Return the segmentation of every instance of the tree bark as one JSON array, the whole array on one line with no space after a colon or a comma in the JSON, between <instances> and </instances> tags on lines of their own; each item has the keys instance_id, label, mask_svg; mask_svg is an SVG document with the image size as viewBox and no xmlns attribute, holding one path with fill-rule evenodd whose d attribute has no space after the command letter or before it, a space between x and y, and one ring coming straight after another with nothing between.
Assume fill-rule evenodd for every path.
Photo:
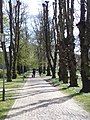
<instances>
[{"instance_id":1,"label":"tree bark","mask_svg":"<svg viewBox=\"0 0 90 120\"><path fill-rule=\"evenodd\" d=\"M6 66L7 74L6 73L7 77L7 82L11 82L11 79L10 70L8 58L6 50L5 41L2 41L1 44L2 49L4 54L5 66ZM2 8L3 6L2 5L3 1L1 0L0 1L0 33L3 34L3 15Z\"/></svg>"},{"instance_id":2,"label":"tree bark","mask_svg":"<svg viewBox=\"0 0 90 120\"><path fill-rule=\"evenodd\" d=\"M85 23L85 0L81 0L81 12L80 21L77 25L79 29L80 35L79 33L80 40L81 54L81 70L82 84L82 90L81 88L80 92L90 92L90 72L89 74L90 70L89 65L88 52L90 48L90 41L89 43L90 39L90 1L88 0L87 1L87 20Z\"/></svg>"},{"instance_id":3,"label":"tree bark","mask_svg":"<svg viewBox=\"0 0 90 120\"><path fill-rule=\"evenodd\" d=\"M17 0L17 5L15 7L15 38L14 39L15 43L13 47L13 62L12 73L12 77L14 80L17 76L17 58L19 45L20 33L20 21L19 21L20 7L21 3L18 1Z\"/></svg>"},{"instance_id":4,"label":"tree bark","mask_svg":"<svg viewBox=\"0 0 90 120\"><path fill-rule=\"evenodd\" d=\"M59 80L62 80L64 84L65 83L68 83L68 77L67 66L66 63L67 65L66 58L66 52L65 48L66 50L65 45L65 41L64 43L65 39L64 33L65 31L65 24L64 26L65 22L65 11L66 7L63 2L65 2L61 0L58 1L59 3L58 2L59 6L59 23L60 31L59 35L60 33L59 44L59 72L60 76L59 74Z\"/></svg>"},{"instance_id":5,"label":"tree bark","mask_svg":"<svg viewBox=\"0 0 90 120\"><path fill-rule=\"evenodd\" d=\"M76 61L74 51L75 46L74 43L73 28L74 15L73 17L74 9L74 0L71 1L71 4L69 4L69 0L67 0L67 16L66 20L67 24L67 41L68 55L68 66L70 74L70 83L69 87L77 87L78 86L77 82L76 69Z\"/></svg>"},{"instance_id":6,"label":"tree bark","mask_svg":"<svg viewBox=\"0 0 90 120\"><path fill-rule=\"evenodd\" d=\"M57 53L55 53L56 51L54 53L54 57L52 56L51 45L50 31L49 25L48 14L48 1L44 1L47 3L45 4L43 4L43 13L44 25L45 35L44 33L45 37L45 43L46 51L46 55L48 63L48 67L47 68L51 67L50 68L50 69L46 69L49 71L47 71L47 75L50 75L50 70L51 68L52 76L52 78L55 78L56 76L56 63L57 57Z\"/></svg>"},{"instance_id":7,"label":"tree bark","mask_svg":"<svg viewBox=\"0 0 90 120\"><path fill-rule=\"evenodd\" d=\"M13 25L12 20L13 22L12 9L12 5L11 0L9 2L9 12L10 10L9 14L9 18L10 30L10 42L9 51L10 65L10 73L9 73L11 77L9 78L12 79L12 58L13 44L13 37L12 39L13 34L12 30L13 26L12 23Z\"/></svg>"}]
</instances>

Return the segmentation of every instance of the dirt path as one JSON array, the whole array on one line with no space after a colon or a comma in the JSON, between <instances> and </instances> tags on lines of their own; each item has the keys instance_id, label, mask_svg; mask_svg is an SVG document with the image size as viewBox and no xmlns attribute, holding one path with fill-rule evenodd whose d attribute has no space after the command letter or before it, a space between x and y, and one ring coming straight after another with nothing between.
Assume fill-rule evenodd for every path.
<instances>
[{"instance_id":1,"label":"dirt path","mask_svg":"<svg viewBox=\"0 0 90 120\"><path fill-rule=\"evenodd\" d=\"M62 93L56 88L52 86L43 79L45 78L40 78L36 77L38 78L28 78L28 79L24 86L20 91L19 89L20 95L16 96L16 100L12 108L9 112L7 118L4 120L90 120L90 117L88 113L75 103L71 96L66 96Z\"/></svg>"}]
</instances>

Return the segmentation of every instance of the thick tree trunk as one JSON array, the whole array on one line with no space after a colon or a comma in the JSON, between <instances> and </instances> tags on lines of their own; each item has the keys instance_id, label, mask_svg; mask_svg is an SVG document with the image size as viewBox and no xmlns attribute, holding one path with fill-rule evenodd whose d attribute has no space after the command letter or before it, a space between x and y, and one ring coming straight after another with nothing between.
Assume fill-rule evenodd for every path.
<instances>
[{"instance_id":1,"label":"thick tree trunk","mask_svg":"<svg viewBox=\"0 0 90 120\"><path fill-rule=\"evenodd\" d=\"M67 66L65 62L63 64L62 75L63 73L63 81L64 85L66 83L68 83L68 77Z\"/></svg>"},{"instance_id":2,"label":"thick tree trunk","mask_svg":"<svg viewBox=\"0 0 90 120\"><path fill-rule=\"evenodd\" d=\"M78 86L77 82L76 69L76 61L74 51L75 45L74 47L74 42L73 29L73 25L74 15L73 17L74 9L74 0L72 0L70 4L69 5L69 0L67 0L67 16L66 20L67 26L67 41L68 45L67 43L68 53L68 63L70 75L70 87L77 87Z\"/></svg>"},{"instance_id":3,"label":"thick tree trunk","mask_svg":"<svg viewBox=\"0 0 90 120\"><path fill-rule=\"evenodd\" d=\"M17 0L17 4L15 8L15 32L14 30L15 34L15 38L14 39L15 43L13 47L13 67L11 68L13 68L12 72L13 70L12 75L13 73L12 78L15 79L16 79L17 75L17 57L19 46L20 30L20 24L19 26L20 21L19 21L20 7L21 3L18 1Z\"/></svg>"},{"instance_id":4,"label":"thick tree trunk","mask_svg":"<svg viewBox=\"0 0 90 120\"><path fill-rule=\"evenodd\" d=\"M68 48L69 52L68 50L68 66L70 74L70 86L68 87L77 87L78 86L77 82L76 69L76 61L74 52L74 48L71 42L70 41L70 46Z\"/></svg>"},{"instance_id":5,"label":"thick tree trunk","mask_svg":"<svg viewBox=\"0 0 90 120\"><path fill-rule=\"evenodd\" d=\"M89 64L88 53L90 48L89 44L90 46L90 1L88 0L87 1L87 21L85 24L85 0L81 0L81 16L80 21L77 26L78 26L80 33L80 39L81 53L81 70L82 84L83 85L81 91L79 92L90 92L90 68L89 66L90 62Z\"/></svg>"},{"instance_id":6,"label":"thick tree trunk","mask_svg":"<svg viewBox=\"0 0 90 120\"><path fill-rule=\"evenodd\" d=\"M56 71L54 66L52 69L52 78L56 78L56 72L54 71Z\"/></svg>"},{"instance_id":7,"label":"thick tree trunk","mask_svg":"<svg viewBox=\"0 0 90 120\"><path fill-rule=\"evenodd\" d=\"M47 75L45 76L51 76L50 68L48 64L47 69Z\"/></svg>"},{"instance_id":8,"label":"thick tree trunk","mask_svg":"<svg viewBox=\"0 0 90 120\"><path fill-rule=\"evenodd\" d=\"M68 83L68 75L67 66L65 60L62 60L60 57L59 62L59 72L58 73L59 77L59 81L63 81L63 83ZM61 57L61 54L60 55Z\"/></svg>"},{"instance_id":9,"label":"thick tree trunk","mask_svg":"<svg viewBox=\"0 0 90 120\"><path fill-rule=\"evenodd\" d=\"M59 69L59 75L60 73L59 77L59 81L60 79L64 82L62 83L68 83L68 73L67 75L68 71L67 73L66 59L66 52L65 48L66 50L65 45L65 41L64 43L65 38L64 34L65 30L65 24L64 26L65 22L65 14L66 6L64 5L62 0L58 0L59 2L59 23L60 31L59 35L60 33L59 44L59 66L60 64Z\"/></svg>"},{"instance_id":10,"label":"thick tree trunk","mask_svg":"<svg viewBox=\"0 0 90 120\"><path fill-rule=\"evenodd\" d=\"M11 72L10 67L7 67L7 82L11 82L12 81L11 76Z\"/></svg>"}]
</instances>

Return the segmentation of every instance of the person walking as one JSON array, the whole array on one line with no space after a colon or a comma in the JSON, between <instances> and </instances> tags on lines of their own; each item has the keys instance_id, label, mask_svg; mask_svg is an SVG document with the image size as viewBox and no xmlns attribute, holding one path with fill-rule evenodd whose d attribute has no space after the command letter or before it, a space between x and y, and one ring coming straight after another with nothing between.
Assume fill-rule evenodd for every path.
<instances>
[{"instance_id":1,"label":"person walking","mask_svg":"<svg viewBox=\"0 0 90 120\"><path fill-rule=\"evenodd\" d=\"M41 76L42 71L42 67L39 67L38 73L39 71L39 76Z\"/></svg>"},{"instance_id":2,"label":"person walking","mask_svg":"<svg viewBox=\"0 0 90 120\"><path fill-rule=\"evenodd\" d=\"M33 67L32 76L33 77L35 77L36 71L35 67L34 69Z\"/></svg>"}]
</instances>

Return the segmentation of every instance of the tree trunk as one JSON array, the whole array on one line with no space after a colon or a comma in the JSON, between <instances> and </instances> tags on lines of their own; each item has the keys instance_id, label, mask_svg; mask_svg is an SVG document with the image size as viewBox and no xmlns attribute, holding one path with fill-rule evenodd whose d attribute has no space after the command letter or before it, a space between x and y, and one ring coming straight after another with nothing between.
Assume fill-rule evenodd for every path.
<instances>
[{"instance_id":1,"label":"tree trunk","mask_svg":"<svg viewBox=\"0 0 90 120\"><path fill-rule=\"evenodd\" d=\"M48 1L44 1L46 2L46 6L44 3L43 6L43 15L44 19L43 17L44 21L44 28L45 32L44 30L45 34L44 33L45 37L45 43L46 51L46 55L48 63L48 65L47 69L48 67L47 71L47 75L50 75L50 70L49 69L51 69L52 75L52 77L56 78L54 77L56 77L55 74L56 67L56 63L55 63L57 58L56 55L58 53L54 54L54 58L53 58L51 50L51 42L50 33L50 29L48 17ZM55 50L55 52L56 52L56 51ZM49 68L49 67L50 67L51 68Z\"/></svg>"},{"instance_id":2,"label":"tree trunk","mask_svg":"<svg viewBox=\"0 0 90 120\"><path fill-rule=\"evenodd\" d=\"M80 36L81 55L81 70L82 84L82 90L81 88L80 92L90 92L90 71L89 64L88 53L90 48L89 44L90 46L90 1L88 0L87 1L87 21L85 24L85 0L81 0L81 14L80 21L77 25L79 29L80 33L79 37Z\"/></svg>"},{"instance_id":3,"label":"tree trunk","mask_svg":"<svg viewBox=\"0 0 90 120\"><path fill-rule=\"evenodd\" d=\"M20 7L21 3L18 1L17 0L17 5L15 7L15 38L14 39L15 43L13 47L13 68L12 72L13 70L12 75L13 73L12 78L15 79L16 79L17 75L17 57L19 46L20 30L20 24L19 26L20 21L19 21Z\"/></svg>"},{"instance_id":4,"label":"tree trunk","mask_svg":"<svg viewBox=\"0 0 90 120\"><path fill-rule=\"evenodd\" d=\"M12 39L13 34L12 30L13 26L12 23L13 25L12 20L13 22L12 9L12 5L11 0L9 2L9 12L10 10L9 15L9 19L10 23L9 21L10 27L10 41L9 52L9 56L10 60L9 58L10 62L10 74L11 78L9 79L12 79L12 58L13 44L13 37Z\"/></svg>"},{"instance_id":5,"label":"tree trunk","mask_svg":"<svg viewBox=\"0 0 90 120\"><path fill-rule=\"evenodd\" d=\"M64 39L65 41L65 35L64 37L65 33L64 35L65 29L65 24L64 26L65 22L65 14L66 6L64 5L62 0L59 0L59 23L60 31L59 35L60 33L59 44L59 66L60 64L59 69L59 74L62 74L60 75L59 76L59 81L60 79L64 82L62 83L68 83L68 75L66 63L67 63L66 60L66 52L65 48L66 50L65 45Z\"/></svg>"},{"instance_id":6,"label":"tree trunk","mask_svg":"<svg viewBox=\"0 0 90 120\"><path fill-rule=\"evenodd\" d=\"M68 87L77 87L78 86L77 82L76 69L76 61L74 51L75 46L74 43L73 29L73 25L74 15L73 17L74 9L74 0L72 0L70 4L69 5L69 0L67 0L67 16L66 20L67 24L67 37L68 47L67 45L68 51L68 63L70 75L70 86ZM70 6L71 3L71 8Z\"/></svg>"},{"instance_id":7,"label":"tree trunk","mask_svg":"<svg viewBox=\"0 0 90 120\"><path fill-rule=\"evenodd\" d=\"M12 78L15 79L17 78L17 74L16 69L17 71L17 67L16 63L17 65L16 53L14 51L13 61L12 74Z\"/></svg>"},{"instance_id":8,"label":"tree trunk","mask_svg":"<svg viewBox=\"0 0 90 120\"><path fill-rule=\"evenodd\" d=\"M10 68L9 65L8 58L6 50L5 41L2 41L1 43L4 55L5 64L7 72L7 82L11 82ZM1 0L0 1L0 33L3 34L3 18L2 5L3 1Z\"/></svg>"},{"instance_id":9,"label":"tree trunk","mask_svg":"<svg viewBox=\"0 0 90 120\"><path fill-rule=\"evenodd\" d=\"M47 75L45 76L51 76L50 68L48 64L47 69Z\"/></svg>"},{"instance_id":10,"label":"tree trunk","mask_svg":"<svg viewBox=\"0 0 90 120\"><path fill-rule=\"evenodd\" d=\"M9 69L10 73L9 71L10 79L11 82L12 80L12 53L11 44L9 47L9 59L10 57L9 61L10 59L9 65L10 63L9 67L10 71Z\"/></svg>"}]
</instances>

